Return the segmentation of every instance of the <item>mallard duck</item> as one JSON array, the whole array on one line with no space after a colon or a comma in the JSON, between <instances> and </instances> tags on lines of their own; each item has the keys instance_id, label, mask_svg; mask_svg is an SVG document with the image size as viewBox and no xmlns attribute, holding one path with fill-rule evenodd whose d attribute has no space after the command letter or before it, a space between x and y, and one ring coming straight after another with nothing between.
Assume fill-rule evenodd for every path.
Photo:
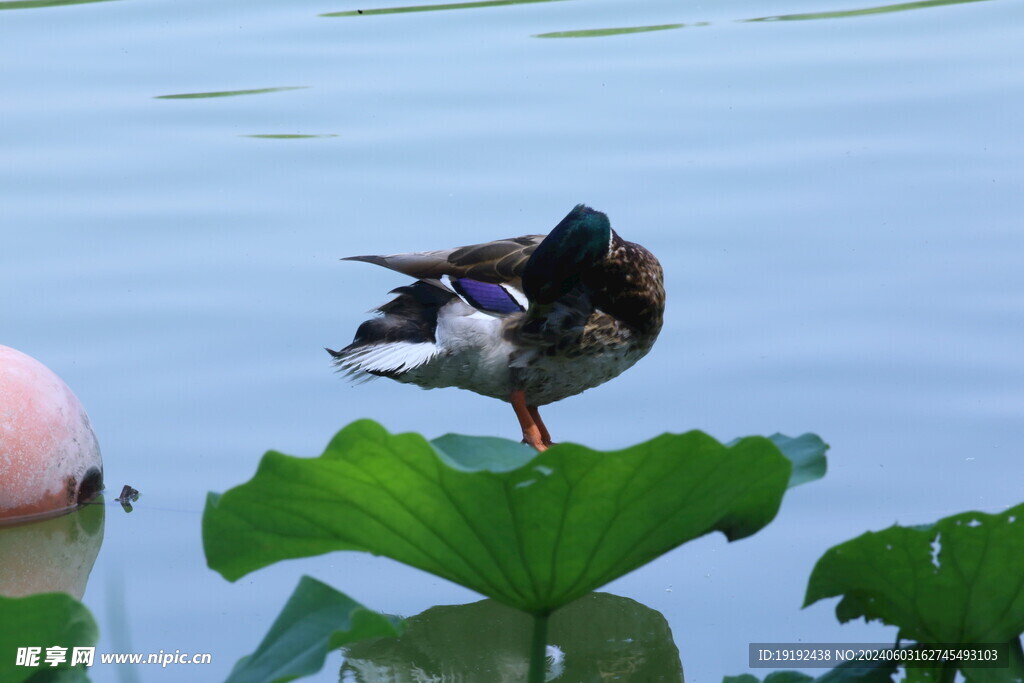
<instances>
[{"instance_id":1,"label":"mallard duck","mask_svg":"<svg viewBox=\"0 0 1024 683\"><path fill-rule=\"evenodd\" d=\"M338 351L327 349L337 367L354 378L381 376L426 388L457 387L511 403L522 429L523 440L541 452L553 443L537 408L571 396L615 378L650 351L662 327L665 298L662 267L646 248L618 237L605 214L579 204L547 235L529 235L445 250L401 254L355 256L344 259L376 264L417 279L390 292L398 296L375 310L381 315L360 324L352 343Z\"/></svg>"}]
</instances>

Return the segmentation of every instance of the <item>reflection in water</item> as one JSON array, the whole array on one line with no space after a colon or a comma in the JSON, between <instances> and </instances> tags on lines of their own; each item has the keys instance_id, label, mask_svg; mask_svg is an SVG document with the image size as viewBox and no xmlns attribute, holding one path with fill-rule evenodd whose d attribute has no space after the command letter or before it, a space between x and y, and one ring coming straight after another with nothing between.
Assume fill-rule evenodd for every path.
<instances>
[{"instance_id":1,"label":"reflection in water","mask_svg":"<svg viewBox=\"0 0 1024 683\"><path fill-rule=\"evenodd\" d=\"M598 37L667 30L687 27L687 24L678 23L676 24L669 24L633 27L576 30L562 31L538 34L532 36L539 38L565 38ZM709 22L698 22L688 26L709 26Z\"/></svg>"},{"instance_id":2,"label":"reflection in water","mask_svg":"<svg viewBox=\"0 0 1024 683\"><path fill-rule=\"evenodd\" d=\"M21 597L37 593L60 591L81 599L104 537L105 505L100 500L70 513L43 521L0 529L0 596Z\"/></svg>"},{"instance_id":3,"label":"reflection in water","mask_svg":"<svg viewBox=\"0 0 1024 683\"><path fill-rule=\"evenodd\" d=\"M238 96L270 93L307 88L310 86L283 86L266 88L228 91L221 91L197 93L172 94L168 95L155 96L155 99L194 99Z\"/></svg>"},{"instance_id":4,"label":"reflection in water","mask_svg":"<svg viewBox=\"0 0 1024 683\"><path fill-rule=\"evenodd\" d=\"M435 607L406 620L406 631L399 637L364 641L345 648L346 660L339 675L340 680L373 681L451 680L462 681L503 681L526 680L532 619L529 615L487 599L470 605ZM549 681L557 672L559 681L631 680L683 682L682 666L668 624L660 613L628 598L594 592L555 612L549 620Z\"/></svg>"},{"instance_id":5,"label":"reflection in water","mask_svg":"<svg viewBox=\"0 0 1024 683\"><path fill-rule=\"evenodd\" d=\"M921 9L940 6L978 2L986 0L921 0L921 1L850 10L830 11L783 15L763 17L745 20L751 22L784 21L824 19L831 19Z\"/></svg>"},{"instance_id":6,"label":"reflection in water","mask_svg":"<svg viewBox=\"0 0 1024 683\"><path fill-rule=\"evenodd\" d=\"M564 0L481 0L483 1L409 6L335 12L322 14L319 16L330 17L388 14L445 10L466 9L547 2L556 2Z\"/></svg>"},{"instance_id":7,"label":"reflection in water","mask_svg":"<svg viewBox=\"0 0 1024 683\"><path fill-rule=\"evenodd\" d=\"M98 2L104 2L110 0L10 0L8 1L0 1L0 10L42 8Z\"/></svg>"}]
</instances>

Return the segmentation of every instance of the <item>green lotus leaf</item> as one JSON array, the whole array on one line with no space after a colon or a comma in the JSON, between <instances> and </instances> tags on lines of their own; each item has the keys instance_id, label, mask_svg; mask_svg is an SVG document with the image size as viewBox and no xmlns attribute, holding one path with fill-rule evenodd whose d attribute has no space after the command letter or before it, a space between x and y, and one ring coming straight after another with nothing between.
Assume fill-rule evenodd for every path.
<instances>
[{"instance_id":1,"label":"green lotus leaf","mask_svg":"<svg viewBox=\"0 0 1024 683\"><path fill-rule=\"evenodd\" d=\"M717 530L733 540L754 534L774 518L790 478L792 463L766 438L748 436L728 448L704 433L667 434L624 450L601 453L575 444L560 444L529 458L517 444L467 437L443 437L436 447L417 434L390 434L374 421L355 421L336 435L320 458L299 458L272 451L265 454L253 479L220 495L210 493L203 519L204 548L209 566L231 580L280 560L343 550L359 550L390 557L460 584L503 603L542 616L690 540ZM508 471L498 466L496 458L504 449L518 466Z\"/></svg>"},{"instance_id":2,"label":"green lotus leaf","mask_svg":"<svg viewBox=\"0 0 1024 683\"><path fill-rule=\"evenodd\" d=\"M238 661L228 679L228 683L279 683L315 673L321 669L328 653L340 647L367 639L398 636L402 633L401 619L373 612L335 589L308 576L304 576L269 631L253 654Z\"/></svg>"},{"instance_id":3,"label":"green lotus leaf","mask_svg":"<svg viewBox=\"0 0 1024 683\"><path fill-rule=\"evenodd\" d=\"M431 441L431 444L445 463L455 468L470 472L475 471L505 472L517 469L525 465L537 456L537 451L525 444L495 437L482 437L447 434Z\"/></svg>"},{"instance_id":4,"label":"green lotus leaf","mask_svg":"<svg viewBox=\"0 0 1024 683\"><path fill-rule=\"evenodd\" d=\"M879 532L869 532L828 550L818 561L810 577L804 606L828 597L843 596L835 611L841 623L861 617L899 627L899 638L925 643L1005 643L1024 633L1024 503L999 514L968 512L948 517L930 525L913 527L894 526Z\"/></svg>"},{"instance_id":5,"label":"green lotus leaf","mask_svg":"<svg viewBox=\"0 0 1024 683\"><path fill-rule=\"evenodd\" d=\"M791 461L793 468L788 485L790 488L822 478L827 473L827 462L825 454L829 447L819 436L811 433L806 433L798 437L791 437L777 433L768 437L785 456ZM736 439L726 445L731 446L740 440Z\"/></svg>"},{"instance_id":6,"label":"green lotus leaf","mask_svg":"<svg viewBox=\"0 0 1024 683\"><path fill-rule=\"evenodd\" d=\"M55 592L38 594L17 598L0 596L0 682L9 683L31 680L88 681L83 666L70 667L74 647L95 647L99 633L96 623L87 607L66 593ZM18 648L39 647L38 666L22 666L17 663ZM47 647L67 648L63 653L65 662L53 667L46 663Z\"/></svg>"},{"instance_id":7,"label":"green lotus leaf","mask_svg":"<svg viewBox=\"0 0 1024 683\"><path fill-rule=\"evenodd\" d=\"M1019 683L1024 680L1024 649L1019 638L1012 638L1008 644L1008 659L1006 667L966 667L960 670L967 683ZM906 680L911 680L909 675Z\"/></svg>"}]
</instances>

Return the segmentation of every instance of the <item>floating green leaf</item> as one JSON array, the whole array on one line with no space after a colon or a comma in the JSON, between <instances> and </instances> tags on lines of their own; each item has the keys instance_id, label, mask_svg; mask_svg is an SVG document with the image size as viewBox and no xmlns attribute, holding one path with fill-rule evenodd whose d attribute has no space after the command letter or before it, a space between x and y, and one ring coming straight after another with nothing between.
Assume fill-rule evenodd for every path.
<instances>
[{"instance_id":1,"label":"floating green leaf","mask_svg":"<svg viewBox=\"0 0 1024 683\"><path fill-rule=\"evenodd\" d=\"M535 614L545 614L638 567L682 543L718 529L732 541L755 533L774 518L790 476L791 464L767 438L748 437L727 448L702 432L661 436L626 450L602 453L574 444L559 444L527 461L519 448L519 468L495 472L495 449L512 449L511 445L481 448L478 462L470 456L478 439L450 436L438 441L445 457L418 434L390 434L373 421L363 420L342 429L318 459L298 458L271 451L264 455L254 479L223 494L209 494L203 521L204 548L209 565L230 580L277 561L339 550L359 550L385 555L455 582L500 601Z\"/></svg>"},{"instance_id":2,"label":"floating green leaf","mask_svg":"<svg viewBox=\"0 0 1024 683\"><path fill-rule=\"evenodd\" d=\"M98 639L98 628L89 610L81 603L65 593L43 593L19 598L0 597L0 682L15 683L28 680L52 680L47 672L57 670L61 680L88 681L80 665L73 672L69 667L74 648L94 646ZM18 648L40 647L38 667L16 665ZM66 648L65 656L68 661L54 668L44 663L48 646Z\"/></svg>"},{"instance_id":3,"label":"floating green leaf","mask_svg":"<svg viewBox=\"0 0 1024 683\"><path fill-rule=\"evenodd\" d=\"M185 93L156 96L155 99L201 99L251 95L272 93L306 88L309 86L284 86L280 87L274 87L254 89L227 91L218 91L194 93Z\"/></svg>"},{"instance_id":4,"label":"floating green leaf","mask_svg":"<svg viewBox=\"0 0 1024 683\"><path fill-rule=\"evenodd\" d=\"M982 1L986 0L919 0L919 1L856 9L780 15L763 17L745 20L751 22L791 21L829 19L844 18L930 8L942 6Z\"/></svg>"},{"instance_id":5,"label":"floating green leaf","mask_svg":"<svg viewBox=\"0 0 1024 683\"><path fill-rule=\"evenodd\" d=\"M26 9L45 8L78 4L108 1L109 0L7 0L0 2L0 10Z\"/></svg>"},{"instance_id":6,"label":"floating green leaf","mask_svg":"<svg viewBox=\"0 0 1024 683\"><path fill-rule=\"evenodd\" d=\"M321 669L328 653L342 646L370 638L398 636L402 631L400 619L372 612L342 593L308 576L304 576L269 631L253 654L242 659L236 664L228 679L228 683L258 682L283 682L314 673Z\"/></svg>"},{"instance_id":7,"label":"floating green leaf","mask_svg":"<svg viewBox=\"0 0 1024 683\"><path fill-rule=\"evenodd\" d=\"M894 526L879 532L869 532L828 550L818 561L809 580L804 606L828 597L843 595L835 611L842 623L860 617L899 627L899 638L928 643L1004 643L1024 632L1024 503L1001 514L969 512L948 517L930 525L914 527Z\"/></svg>"},{"instance_id":8,"label":"floating green leaf","mask_svg":"<svg viewBox=\"0 0 1024 683\"><path fill-rule=\"evenodd\" d=\"M536 34L532 37L541 38L578 38L601 37L659 31L683 28L687 24L676 23L670 24L593 29L571 30Z\"/></svg>"},{"instance_id":9,"label":"floating green leaf","mask_svg":"<svg viewBox=\"0 0 1024 683\"><path fill-rule=\"evenodd\" d=\"M485 8L490 7L560 1L562 0L477 0L479 1L452 3L419 5L347 11L343 11L321 14L324 17L334 17L372 15L435 11Z\"/></svg>"}]
</instances>

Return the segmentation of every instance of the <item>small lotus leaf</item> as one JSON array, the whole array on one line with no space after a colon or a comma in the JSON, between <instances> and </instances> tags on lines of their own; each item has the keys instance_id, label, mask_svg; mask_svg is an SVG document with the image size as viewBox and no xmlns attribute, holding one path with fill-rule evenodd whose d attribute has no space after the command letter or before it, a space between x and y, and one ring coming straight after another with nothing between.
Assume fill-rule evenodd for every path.
<instances>
[{"instance_id":1,"label":"small lotus leaf","mask_svg":"<svg viewBox=\"0 0 1024 683\"><path fill-rule=\"evenodd\" d=\"M1003 643L1016 638L1024 629L1024 503L999 514L968 512L948 517L930 525L914 527L894 526L879 532L869 532L828 550L818 561L809 580L804 606L831 596L843 595L835 611L842 623L859 617L898 626L900 638L926 643Z\"/></svg>"},{"instance_id":2,"label":"small lotus leaf","mask_svg":"<svg viewBox=\"0 0 1024 683\"><path fill-rule=\"evenodd\" d=\"M304 576L255 652L239 661L228 678L228 683L280 683L317 672L321 669L328 653L339 648L365 639L401 635L401 619L383 615L369 610L342 593L308 576Z\"/></svg>"}]
</instances>

